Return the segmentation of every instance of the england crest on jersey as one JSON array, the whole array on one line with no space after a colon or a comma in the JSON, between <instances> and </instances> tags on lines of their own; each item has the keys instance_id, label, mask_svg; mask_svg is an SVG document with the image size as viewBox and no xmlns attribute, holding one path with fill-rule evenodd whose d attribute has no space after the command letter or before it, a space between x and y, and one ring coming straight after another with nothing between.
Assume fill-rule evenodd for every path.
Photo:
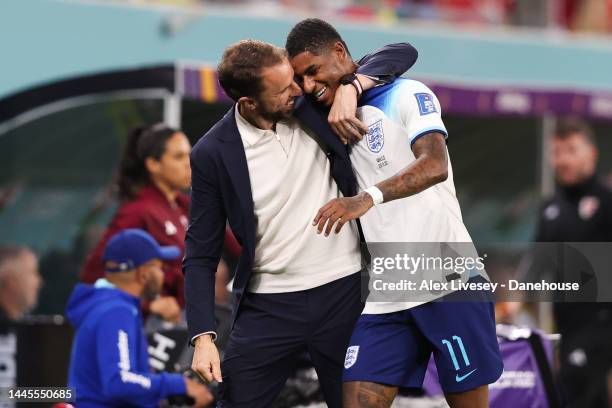
<instances>
[{"instance_id":1,"label":"england crest on jersey","mask_svg":"<svg viewBox=\"0 0 612 408\"><path fill-rule=\"evenodd\" d=\"M359 350L359 346L349 346L347 350L344 365L345 369L347 369L354 365L357 360Z\"/></svg>"},{"instance_id":2,"label":"england crest on jersey","mask_svg":"<svg viewBox=\"0 0 612 408\"><path fill-rule=\"evenodd\" d=\"M437 112L433 97L430 93L416 93L415 96L418 102L419 110L421 116Z\"/></svg>"},{"instance_id":3,"label":"england crest on jersey","mask_svg":"<svg viewBox=\"0 0 612 408\"><path fill-rule=\"evenodd\" d=\"M384 145L384 135L382 125L382 119L369 126L369 129L366 138L367 145L370 151L374 153L379 153L382 149Z\"/></svg>"}]
</instances>

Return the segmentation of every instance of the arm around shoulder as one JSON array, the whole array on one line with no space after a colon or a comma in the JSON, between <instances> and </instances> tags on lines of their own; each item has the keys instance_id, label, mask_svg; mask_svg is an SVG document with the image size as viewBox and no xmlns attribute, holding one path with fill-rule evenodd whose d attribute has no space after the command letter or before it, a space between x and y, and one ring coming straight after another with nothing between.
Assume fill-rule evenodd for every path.
<instances>
[{"instance_id":1,"label":"arm around shoulder","mask_svg":"<svg viewBox=\"0 0 612 408\"><path fill-rule=\"evenodd\" d=\"M358 74L374 77L383 83L390 83L410 69L418 59L418 51L410 44L405 42L386 45L373 53L365 56L359 61L360 68L357 71Z\"/></svg>"}]
</instances>

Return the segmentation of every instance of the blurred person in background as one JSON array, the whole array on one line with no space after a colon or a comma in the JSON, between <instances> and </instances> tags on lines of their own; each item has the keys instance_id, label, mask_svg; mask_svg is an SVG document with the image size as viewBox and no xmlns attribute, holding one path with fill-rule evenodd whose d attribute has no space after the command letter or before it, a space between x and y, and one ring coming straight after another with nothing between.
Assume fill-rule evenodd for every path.
<instances>
[{"instance_id":1,"label":"blurred person in background","mask_svg":"<svg viewBox=\"0 0 612 408\"><path fill-rule=\"evenodd\" d=\"M88 256L81 272L81 279L87 283L92 283L103 276L102 250L110 237L124 228L140 228L146 230L159 242L164 245L176 245L183 254L189 204L189 198L184 192L191 187L191 171L189 163L190 143L185 134L162 123L136 128L131 132L120 163L117 178L117 191L121 204L97 245ZM175 322L181 320L181 310L184 306L184 281L180 259L164 262L165 279L161 296L148 304L148 311L161 317L166 320ZM236 252L239 246L231 233L227 230L225 236L227 253ZM219 268L225 267L225 262L221 259Z\"/></svg>"},{"instance_id":2,"label":"blurred person in background","mask_svg":"<svg viewBox=\"0 0 612 408\"><path fill-rule=\"evenodd\" d=\"M161 373L151 374L146 338L144 333L140 311L140 299L152 299L160 292L164 281L163 261L180 259L181 251L177 246L160 246L149 233L138 229L126 229L111 237L106 244L103 254L105 277L97 280L94 285L77 284L69 300L66 313L76 332L73 342L68 384L77 390L77 407L121 407L130 406L149 407L158 406L160 401L170 396L187 394L193 398L197 407L204 407L214 400L205 386L180 374Z\"/></svg>"},{"instance_id":3,"label":"blurred person in background","mask_svg":"<svg viewBox=\"0 0 612 408\"><path fill-rule=\"evenodd\" d=\"M187 195L182 192L190 187L191 170L189 164L190 143L187 137L180 131L159 123L154 125L136 128L130 135L120 163L117 180L118 194L121 204L96 247L88 256L81 272L81 279L87 283L93 283L104 275L103 263L101 259L103 250L109 238L119 231L128 228L140 228L150 233L161 245L175 245L183 252L189 202ZM164 270L165 274L162 295L149 304L150 312L159 315L169 321L179 321L181 316L181 308L184 304L183 285L183 278L180 259L173 259L164 262Z\"/></svg>"},{"instance_id":4,"label":"blurred person in background","mask_svg":"<svg viewBox=\"0 0 612 408\"><path fill-rule=\"evenodd\" d=\"M612 242L612 193L596 174L598 151L592 131L586 123L576 118L567 118L559 121L552 139L550 158L555 174L557 186L556 193L542 204L536 236L536 242ZM568 302L554 304L554 315L557 329L561 336L561 378L570 407L605 407L607 403L606 388L606 376L612 365L612 303L588 303Z\"/></svg>"},{"instance_id":5,"label":"blurred person in background","mask_svg":"<svg viewBox=\"0 0 612 408\"><path fill-rule=\"evenodd\" d=\"M37 303L39 292L43 282L38 269L38 260L34 252L24 246L10 245L0 246L0 321L17 321L29 312L34 309Z\"/></svg>"}]
</instances>

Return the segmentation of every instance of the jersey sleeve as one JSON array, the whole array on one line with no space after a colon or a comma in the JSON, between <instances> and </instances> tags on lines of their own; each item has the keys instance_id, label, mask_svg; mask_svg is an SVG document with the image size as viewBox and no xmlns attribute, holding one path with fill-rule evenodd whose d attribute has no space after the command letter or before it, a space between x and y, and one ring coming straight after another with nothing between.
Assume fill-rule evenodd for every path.
<instances>
[{"instance_id":1,"label":"jersey sleeve","mask_svg":"<svg viewBox=\"0 0 612 408\"><path fill-rule=\"evenodd\" d=\"M411 146L419 138L429 133L435 132L443 134L447 138L448 134L441 116L441 106L435 94L425 85L417 81L408 81L400 87L398 94L399 99L395 105L399 111L399 117L401 124L407 133Z\"/></svg>"}]
</instances>

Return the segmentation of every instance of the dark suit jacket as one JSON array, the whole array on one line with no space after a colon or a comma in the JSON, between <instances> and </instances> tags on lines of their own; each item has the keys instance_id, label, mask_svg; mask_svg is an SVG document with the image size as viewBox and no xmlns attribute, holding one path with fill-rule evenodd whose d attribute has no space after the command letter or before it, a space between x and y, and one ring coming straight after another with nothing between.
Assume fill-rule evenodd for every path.
<instances>
[{"instance_id":1,"label":"dark suit jacket","mask_svg":"<svg viewBox=\"0 0 612 408\"><path fill-rule=\"evenodd\" d=\"M191 154L192 179L190 221L186 235L183 267L185 282L186 314L190 338L204 332L215 331L214 304L215 272L222 253L225 227L227 221L242 247L233 284L233 320L238 310L242 297L250 279L255 251L255 225L253 201L246 157L235 119L235 107L232 107L220 121L196 143ZM308 98L304 97L298 101L294 115L321 138L325 146L327 156L331 163L331 174L344 196L353 196L356 191L356 182L346 149L332 131L327 121L327 112ZM417 51L410 44L402 43L387 46L361 59L358 73L377 77L389 83L411 67L417 59Z\"/></svg>"}]
</instances>

